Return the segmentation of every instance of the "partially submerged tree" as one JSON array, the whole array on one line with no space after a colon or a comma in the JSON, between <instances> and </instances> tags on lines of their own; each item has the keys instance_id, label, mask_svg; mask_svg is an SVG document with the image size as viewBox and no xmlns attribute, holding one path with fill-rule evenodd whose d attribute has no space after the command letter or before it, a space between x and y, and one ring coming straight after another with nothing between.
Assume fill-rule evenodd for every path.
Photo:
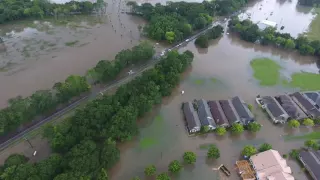
<instances>
[{"instance_id":1,"label":"partially submerged tree","mask_svg":"<svg viewBox=\"0 0 320 180\"><path fill-rule=\"evenodd\" d=\"M184 162L186 162L188 164L194 164L196 161L196 154L194 152L188 151L186 152L185 152L183 156Z\"/></svg>"},{"instance_id":2,"label":"partially submerged tree","mask_svg":"<svg viewBox=\"0 0 320 180\"><path fill-rule=\"evenodd\" d=\"M257 153L257 149L253 146L252 145L248 145L244 147L241 153L241 155L248 157L249 157Z\"/></svg>"},{"instance_id":3,"label":"partially submerged tree","mask_svg":"<svg viewBox=\"0 0 320 180\"><path fill-rule=\"evenodd\" d=\"M211 145L208 150L207 155L208 158L213 159L218 159L220 156L220 152L218 148L216 147L218 146L212 145Z\"/></svg>"},{"instance_id":4,"label":"partially submerged tree","mask_svg":"<svg viewBox=\"0 0 320 180\"><path fill-rule=\"evenodd\" d=\"M154 165L150 165L146 167L144 171L145 175L148 176L152 176L156 174L156 167Z\"/></svg>"}]
</instances>

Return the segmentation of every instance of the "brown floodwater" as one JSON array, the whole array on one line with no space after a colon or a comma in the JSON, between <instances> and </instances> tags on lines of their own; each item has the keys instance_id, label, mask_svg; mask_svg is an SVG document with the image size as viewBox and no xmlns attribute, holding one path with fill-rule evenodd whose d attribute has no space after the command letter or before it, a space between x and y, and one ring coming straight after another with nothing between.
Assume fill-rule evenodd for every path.
<instances>
[{"instance_id":1,"label":"brown floodwater","mask_svg":"<svg viewBox=\"0 0 320 180\"><path fill-rule=\"evenodd\" d=\"M254 111L257 121L263 125L261 131L256 134L246 132L239 136L232 136L228 134L223 137L217 137L213 134L194 137L189 137L186 132L180 108L182 102L203 98L209 100L217 100L230 98L237 95L242 97L247 103L254 104L254 98L257 94L266 95L274 95L296 90L279 86L269 87L261 87L252 76L252 70L249 63L253 58L264 57L272 58L282 66L281 75L288 78L292 72L304 71L317 73L319 70L313 57L300 56L296 53L290 52L275 48L262 46L246 42L225 33L222 38L212 41L208 49L199 49L191 42L179 51L190 50L196 55L191 68L184 74L179 85L170 97L164 99L163 104L157 107L139 122L141 127L140 134L131 141L120 145L121 153L121 161L110 171L111 179L116 180L125 180L137 176L144 177L143 169L150 164L155 164L159 172L165 172L170 161L176 159L181 161L183 152L190 150L197 153L198 158L195 166L185 166L183 171L173 178L179 180L203 180L222 179L217 171L211 169L223 163L232 171L232 175L229 179L239 179L234 169L234 163L239 158L241 149L246 145L259 145L266 142L272 144L274 149L278 150L282 154L287 154L291 149L303 146L303 141L284 141L283 135L311 132L312 130L307 128L291 131L283 127L273 125L263 113L255 106ZM48 49L46 53L29 50L36 56L31 58L20 55L12 46L12 53L5 56L1 55L0 61L13 61L8 68L0 72L0 102L4 102L9 98L18 95L27 95L38 89L49 88L56 82L62 80L70 74L84 74L88 68L92 67L101 59L112 59L115 54L122 49L130 47L137 43L140 38L137 25L143 22L137 18L121 14L119 20L117 7L119 2L112 1L108 3L108 14L111 18L111 22L105 17L92 17L80 18L78 23L69 25L39 22L41 26L47 24L57 33L49 33L45 30L40 30L33 24L27 31L24 23L19 30L15 30L14 36L18 34L30 34L11 38L9 33L4 40L14 43L21 42L23 38L30 37L36 39L62 37L54 42L57 49ZM296 1L278 1L266 0L251 4L246 8L252 13L251 18L256 21L269 16L269 10L264 17L263 9L274 8L272 17L280 17L275 20L286 24L285 30L289 30L294 34L301 33L310 22L313 15L296 7ZM206 154L207 150L203 147L209 144L216 144L221 152L221 157L216 161L206 161ZM287 160L296 179L307 179L298 164L291 160ZM1 33L11 32L14 28L7 25L1 27ZM75 47L67 47L64 43L79 40ZM292 19L298 19L302 21L286 22ZM38 145L40 153L45 149ZM181 90L185 91L184 95L179 94ZM120 31L125 34L121 39ZM38 32L37 36L29 32ZM117 28L115 32L111 25ZM39 144L48 144L44 141ZM121 23L126 25L121 28ZM128 32L132 29L132 35ZM289 20L284 17L290 16ZM129 43L132 38L133 44ZM10 58L15 56L21 58ZM147 1L152 3L157 1Z\"/></svg>"}]
</instances>

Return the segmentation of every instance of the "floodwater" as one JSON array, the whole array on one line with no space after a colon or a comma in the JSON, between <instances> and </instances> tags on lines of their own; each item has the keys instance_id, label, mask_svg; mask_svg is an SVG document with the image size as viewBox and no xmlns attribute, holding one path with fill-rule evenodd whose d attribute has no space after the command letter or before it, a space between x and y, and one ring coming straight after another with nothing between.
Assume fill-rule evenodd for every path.
<instances>
[{"instance_id":1,"label":"floodwater","mask_svg":"<svg viewBox=\"0 0 320 180\"><path fill-rule=\"evenodd\" d=\"M258 108L254 106L254 113L258 122L263 125L261 131L256 134L246 132L239 136L232 136L228 134L223 137L216 137L213 133L204 136L190 137L186 133L180 108L182 102L203 98L209 100L218 100L230 98L237 95L242 97L247 103L254 104L254 97L259 94L264 95L274 95L296 90L279 86L271 87L260 87L256 80L252 77L252 72L249 61L257 57L268 57L277 61L283 68L281 75L288 78L292 72L304 71L317 73L319 70L313 57L307 57L275 48L262 46L246 42L225 33L221 39L212 41L208 49L198 49L192 41L186 46L181 48L180 51L189 50L195 54L195 58L191 68L184 74L179 85L170 97L165 98L162 105L158 106L144 118L139 121L141 128L140 134L131 141L120 145L121 153L121 161L111 170L110 175L113 180L124 180L137 176L144 177L143 172L145 167L150 164L155 164L159 172L165 172L170 161L177 159L181 161L183 152L191 150L197 153L198 158L195 166L184 166L184 170L173 177L178 180L205 180L222 179L217 171L211 169L223 163L232 171L232 175L229 179L239 179L234 169L234 162L239 159L241 149L246 145L259 145L266 142L272 144L274 149L278 150L282 154L287 154L291 149L301 147L304 141L284 141L283 135L309 132L313 130L306 128L301 128L295 131L291 131L283 127L274 126ZM132 29L133 33L121 38L120 33L115 33L109 21L102 18L103 23L99 23L88 28L80 28L83 32L74 34L78 37L84 36L83 38L65 39L71 37L63 37L57 45L58 50L49 50L47 55L38 55L40 60L21 60L21 64L15 66L27 68L13 73L9 71L0 73L0 83L9 87L1 86L1 101L19 94L29 94L37 89L50 88L55 82L63 80L68 74L83 74L98 61L103 58L111 59L119 50L132 46L140 39L137 24L143 22L129 16L119 15L125 20L121 20L126 27L121 29L118 19L116 3L108 2L109 16L112 11L112 24L118 28L117 32ZM300 8L296 8L296 1L279 1L265 0L247 6L248 11L252 13L252 19L256 21L269 16L269 10L263 10L274 8L273 18L276 14L279 18L273 20L286 23L285 30L289 30L294 34L301 33L310 22L311 14L302 12ZM209 144L216 144L220 150L222 156L216 161L206 161L206 151L204 147ZM291 160L287 160L296 179L307 179L298 164ZM63 33L74 32L70 27L53 25L54 29L62 28ZM64 42L80 40L75 47L64 46ZM288 22L289 20L281 16L280 12L296 21ZM88 21L81 19L82 25L87 26ZM184 95L179 94L181 90L185 91ZM134 39L134 43L130 44L130 39ZM86 44L78 48L78 44ZM44 140L41 144L47 144ZM42 145L34 145L40 148ZM261 6L262 10L256 8ZM153 3L157 1L147 1Z\"/></svg>"},{"instance_id":2,"label":"floodwater","mask_svg":"<svg viewBox=\"0 0 320 180\"><path fill-rule=\"evenodd\" d=\"M3 38L7 48L6 52L0 53L0 107L5 106L8 99L15 97L19 95L26 96L37 90L51 88L56 82L63 81L68 75L75 74L84 75L88 69L96 65L97 62L102 59L113 59L117 52L131 47L137 44L141 38L138 26L144 22L141 19L123 14L119 11L125 3L120 1L108 1L107 14L102 16L77 16L69 18L62 18L39 21L24 21L0 26L0 34Z\"/></svg>"}]
</instances>

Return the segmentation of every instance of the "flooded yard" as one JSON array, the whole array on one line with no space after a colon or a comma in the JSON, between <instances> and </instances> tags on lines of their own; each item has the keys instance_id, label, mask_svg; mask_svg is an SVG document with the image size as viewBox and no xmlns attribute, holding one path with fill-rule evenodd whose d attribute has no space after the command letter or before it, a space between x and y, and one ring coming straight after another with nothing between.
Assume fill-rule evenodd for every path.
<instances>
[{"instance_id":1,"label":"flooded yard","mask_svg":"<svg viewBox=\"0 0 320 180\"><path fill-rule=\"evenodd\" d=\"M280 126L275 126L257 106L254 102L255 95L275 95L294 91L298 89L280 85L270 86L260 86L258 80L253 77L253 71L250 65L250 61L255 58L270 58L279 64L282 68L280 72L282 77L289 79L294 72L302 72L319 73L315 57L308 57L276 48L257 45L245 42L236 37L225 33L221 39L213 40L208 49L198 49L192 41L186 46L181 48L180 51L191 50L195 56L192 66L183 76L180 84L171 96L163 100L163 104L157 107L147 116L139 121L141 127L140 134L134 140L120 145L121 153L121 160L111 171L111 179L116 180L129 179L135 176L144 177L144 169L147 165L154 164L157 168L158 173L167 171L168 165L173 159L181 160L184 151L193 151L197 153L197 163L193 166L185 166L183 171L173 179L180 180L204 180L221 179L219 173L211 169L223 163L231 170L232 174L229 179L239 179L234 169L235 161L239 159L242 148L246 145L253 145L258 146L263 143L269 143L282 154L288 154L291 149L303 146L303 140L286 141L282 136L310 132L317 129L301 128L293 131ZM91 17L81 18L77 21L72 20L71 23L55 24L51 22L29 22L33 25L27 25L23 23L13 31L14 27L4 26L1 32L9 47L6 54L1 54L0 65L3 66L0 72L0 83L6 86L1 86L0 95L0 106L5 104L6 100L17 95L27 95L38 89L50 88L54 83L62 80L71 74L83 74L101 59L112 59L117 52L135 45L140 39L138 25L143 23L141 19L122 14L118 15L118 2L111 0L108 4L108 12L106 17ZM254 105L254 113L258 122L263 125L260 132L253 134L246 132L239 136L226 135L222 138L212 134L193 137L189 137L185 129L180 107L182 102L191 101L195 99L219 100L231 98L238 95L248 103ZM265 0L250 4L247 8L251 15L251 19L256 22L266 18L285 26L284 32L289 32L294 36L306 30L314 16L308 9L296 5L298 1ZM207 161L206 156L207 151L206 146L214 143L220 149L221 157L215 161ZM288 159L288 164L292 169L294 178L301 180L308 179L296 162ZM23 54L25 47L30 56ZM147 1L153 4L157 1ZM181 90L186 91L182 96ZM274 15L269 16L272 10ZM16 42L22 42L19 46ZM41 142L46 145L45 141Z\"/></svg>"}]
</instances>

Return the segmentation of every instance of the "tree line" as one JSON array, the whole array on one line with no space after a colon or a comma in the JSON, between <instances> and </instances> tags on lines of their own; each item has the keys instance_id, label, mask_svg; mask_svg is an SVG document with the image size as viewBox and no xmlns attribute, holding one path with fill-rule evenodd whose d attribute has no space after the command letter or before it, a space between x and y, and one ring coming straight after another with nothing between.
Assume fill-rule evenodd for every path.
<instances>
[{"instance_id":1,"label":"tree line","mask_svg":"<svg viewBox=\"0 0 320 180\"><path fill-rule=\"evenodd\" d=\"M121 142L130 139L138 133L137 118L142 116L151 110L153 105L161 103L162 97L170 95L172 91L180 81L180 74L188 68L193 60L193 53L189 51L180 54L176 51L171 51L153 68L144 72L143 74L132 81L119 87L114 95L105 95L86 104L84 108L78 109L72 117L55 126L47 126L44 131L44 135L49 141L53 154L48 158L35 164L24 163L22 164L6 165L2 166L1 179L6 180L18 179L21 180L33 179L50 180L77 180L81 179L86 180L92 179L103 180L107 180L107 175L106 171L118 162L120 154L116 146L116 142Z\"/></svg>"},{"instance_id":2,"label":"tree line","mask_svg":"<svg viewBox=\"0 0 320 180\"><path fill-rule=\"evenodd\" d=\"M59 4L53 3L48 0L0 0L0 24L11 21L16 20L33 17L34 18L42 18L46 16L56 16L60 15L79 14L87 14L92 13L94 9L99 9L104 5L103 0L99 0L95 3L88 1L71 1L63 4Z\"/></svg>"},{"instance_id":3,"label":"tree line","mask_svg":"<svg viewBox=\"0 0 320 180\"><path fill-rule=\"evenodd\" d=\"M314 6L319 7L320 3L320 0L300 0L297 2L301 5L308 6Z\"/></svg>"},{"instance_id":4,"label":"tree line","mask_svg":"<svg viewBox=\"0 0 320 180\"><path fill-rule=\"evenodd\" d=\"M45 117L52 114L66 105L71 103L83 96L89 93L91 88L90 84L97 83L108 83L115 79L124 69L134 64L144 62L151 59L155 53L155 51L152 45L146 42L143 42L131 49L123 50L118 53L113 61L107 60L100 60L95 67L89 70L86 76L71 75L63 82L56 83L51 90L43 90L37 91L30 96L24 98L20 96L9 100L9 105L7 108L0 110L0 135L3 136L15 130L23 129L26 126L31 123L35 123L35 119L41 120Z\"/></svg>"},{"instance_id":5,"label":"tree line","mask_svg":"<svg viewBox=\"0 0 320 180\"><path fill-rule=\"evenodd\" d=\"M223 33L224 31L222 26L220 25L216 25L218 26L215 26L211 28L205 33L201 35L195 40L195 44L200 47L203 48L207 48L209 45L209 40L216 39L220 37Z\"/></svg>"},{"instance_id":6,"label":"tree line","mask_svg":"<svg viewBox=\"0 0 320 180\"><path fill-rule=\"evenodd\" d=\"M229 1L219 0L217 1L203 1L202 3L188 2L169 2L165 5L161 5L160 3L155 4L155 6L149 3L145 3L140 6L135 2L131 1L127 4L131 6L132 13L141 16L149 22L148 25L145 26L143 31L145 35L152 39L160 41L165 40L170 43L178 42L190 36L193 32L204 28L211 24L214 16L219 15L225 15L234 12L247 3L247 0L231 0Z\"/></svg>"},{"instance_id":7,"label":"tree line","mask_svg":"<svg viewBox=\"0 0 320 180\"><path fill-rule=\"evenodd\" d=\"M229 22L228 26L231 31L239 34L240 38L246 41L255 43L259 43L263 45L273 45L277 47L281 47L285 49L292 50L296 50L302 55L313 55L320 56L320 41L318 40L309 41L306 37L300 36L297 38L292 37L289 33L284 33L276 32L276 28L268 27L261 31L258 26L254 23L248 19L240 21L238 17L233 17Z\"/></svg>"}]
</instances>

